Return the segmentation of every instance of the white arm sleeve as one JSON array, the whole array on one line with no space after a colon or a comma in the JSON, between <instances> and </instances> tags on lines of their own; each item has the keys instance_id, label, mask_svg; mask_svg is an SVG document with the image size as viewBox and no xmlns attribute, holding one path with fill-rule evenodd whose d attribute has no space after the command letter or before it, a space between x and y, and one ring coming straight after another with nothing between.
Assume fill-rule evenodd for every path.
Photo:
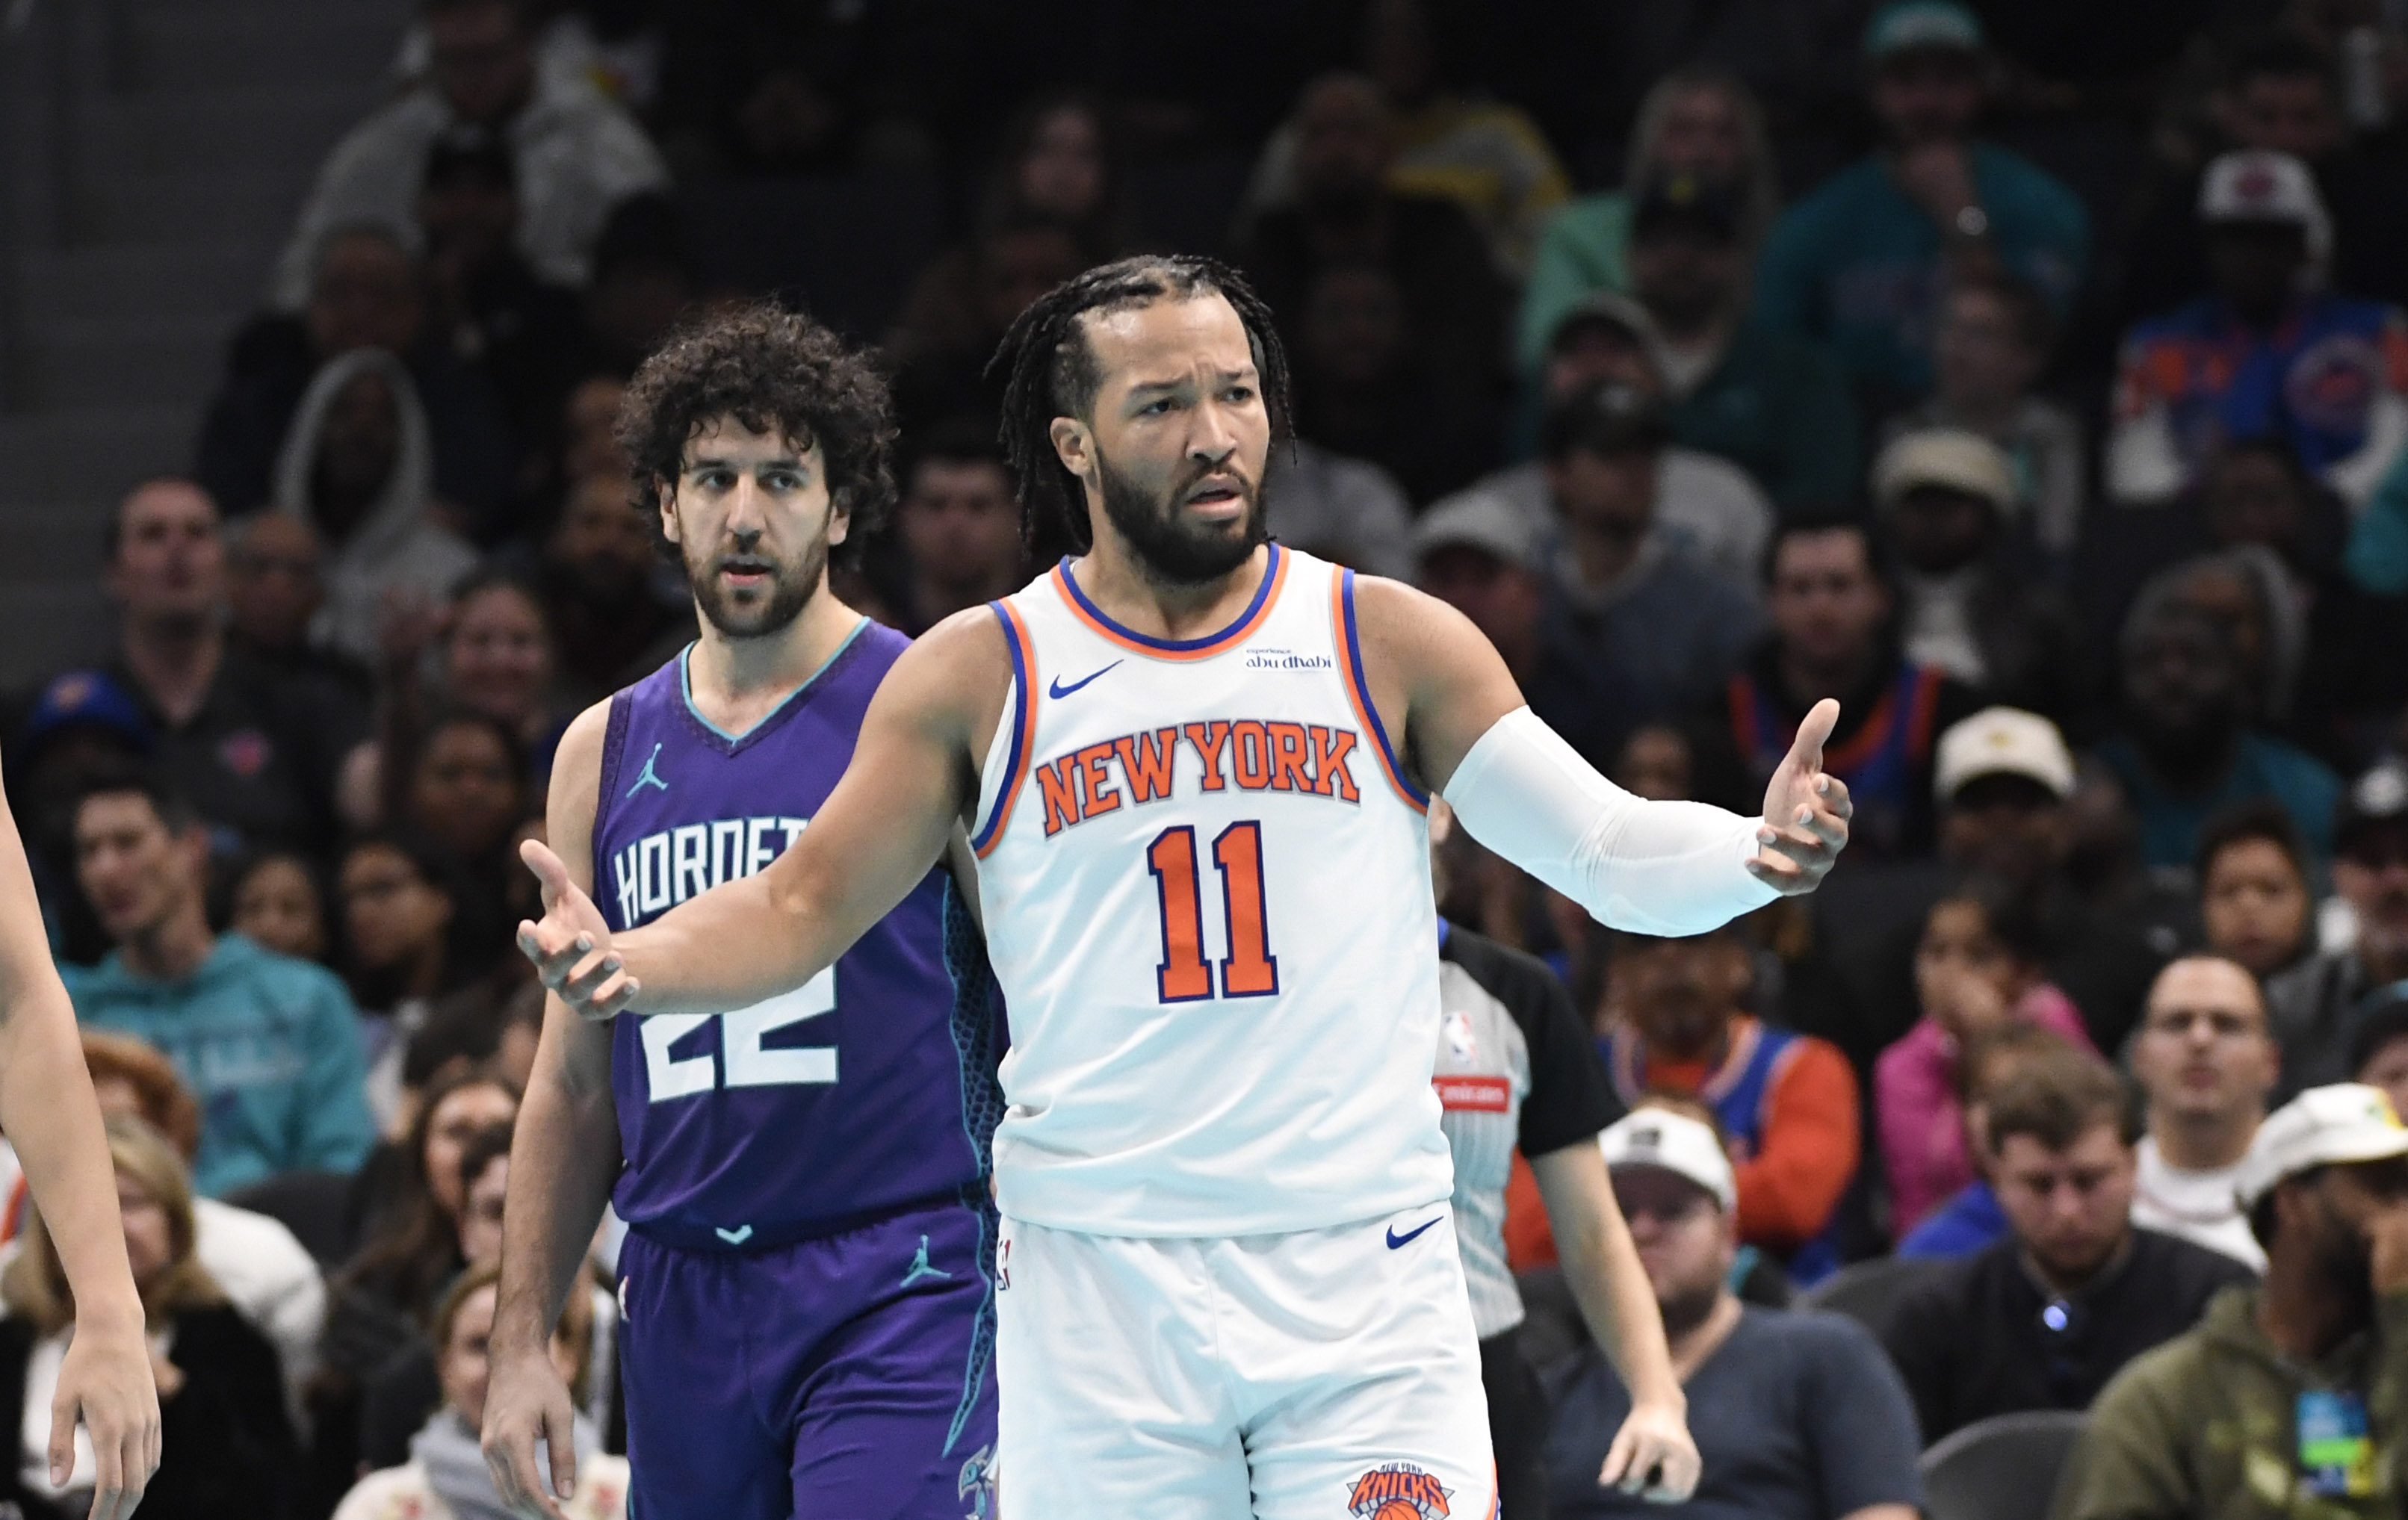
<instances>
[{"instance_id":1,"label":"white arm sleeve","mask_svg":"<svg viewBox=\"0 0 2408 1520\"><path fill-rule=\"evenodd\" d=\"M1779 894L1743 869L1758 850L1755 835L1761 823L1701 803L1641 800L1600 775L1526 706L1500 719L1470 748L1442 794L1478 842L1579 903L1598 921L1615 928L1667 937L1699 934L1773 900Z\"/></svg>"}]
</instances>

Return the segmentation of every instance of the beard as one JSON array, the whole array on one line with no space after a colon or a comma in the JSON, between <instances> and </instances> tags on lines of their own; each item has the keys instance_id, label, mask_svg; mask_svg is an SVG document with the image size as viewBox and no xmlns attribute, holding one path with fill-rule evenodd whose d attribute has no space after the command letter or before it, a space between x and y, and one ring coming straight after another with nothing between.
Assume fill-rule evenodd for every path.
<instances>
[{"instance_id":1,"label":"beard","mask_svg":"<svg viewBox=\"0 0 2408 1520\"><path fill-rule=\"evenodd\" d=\"M773 636L787 627L804 611L817 593L828 558L828 546L824 537L811 539L798 563L781 564L761 553L734 550L717 552L698 557L690 552L681 554L687 578L702 616L722 635L735 639ZM740 592L726 585L717 572L732 560L769 569L766 586Z\"/></svg>"},{"instance_id":2,"label":"beard","mask_svg":"<svg viewBox=\"0 0 2408 1520\"><path fill-rule=\"evenodd\" d=\"M1198 526L1182 517L1176 505L1191 485L1212 470L1191 470L1161 498L1149 497L1135 483L1116 473L1099 451L1096 456L1105 516L1130 546L1149 579L1164 586L1193 587L1220 580L1240 568L1268 538L1267 517L1261 499L1260 483L1224 465L1221 469L1238 480L1238 492L1246 508L1234 534L1226 528Z\"/></svg>"},{"instance_id":3,"label":"beard","mask_svg":"<svg viewBox=\"0 0 2408 1520\"><path fill-rule=\"evenodd\" d=\"M1668 1297L1659 1297L1659 1308L1667 1337L1677 1337L1700 1326L1712 1315L1718 1304L1724 1288L1721 1281L1717 1279L1698 1286L1682 1290Z\"/></svg>"}]
</instances>

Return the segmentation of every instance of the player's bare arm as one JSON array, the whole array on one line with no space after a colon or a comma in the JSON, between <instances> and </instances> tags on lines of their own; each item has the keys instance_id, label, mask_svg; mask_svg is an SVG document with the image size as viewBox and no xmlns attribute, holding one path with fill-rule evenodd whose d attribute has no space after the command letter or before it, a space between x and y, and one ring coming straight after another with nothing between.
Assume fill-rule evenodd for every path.
<instances>
[{"instance_id":1,"label":"player's bare arm","mask_svg":"<svg viewBox=\"0 0 2408 1520\"><path fill-rule=\"evenodd\" d=\"M574 1491L573 1400L548 1352L550 1335L598 1224L619 1166L619 1145L611 1078L611 1040L607 1026L587 1023L550 997L538 1052L515 1130L504 1223L503 1273L496 1308L484 1430L487 1462L505 1503L558 1517L558 1502ZM588 708L566 730L556 754L547 808L546 835L570 882L591 894L593 828L609 703ZM535 1462L538 1446L547 1447L554 1488L547 1493Z\"/></svg>"},{"instance_id":2,"label":"player's bare arm","mask_svg":"<svg viewBox=\"0 0 2408 1520\"><path fill-rule=\"evenodd\" d=\"M1701 1461L1685 1425L1686 1398L1672 1368L1658 1305L1613 1194L1602 1154L1596 1144L1584 1141L1530 1159L1566 1276L1586 1324L1632 1395L1632 1409L1610 1447L1598 1482L1663 1502L1684 1502L1693 1492L1701 1471Z\"/></svg>"},{"instance_id":3,"label":"player's bare arm","mask_svg":"<svg viewBox=\"0 0 2408 1520\"><path fill-rule=\"evenodd\" d=\"M5 800L0 800L0 1122L19 1154L33 1198L58 1248L76 1308L74 1330L52 1403L47 1453L50 1483L64 1485L75 1461L74 1431L79 1418L93 1441L96 1478L91 1520L122 1520L132 1513L160 1459L161 1418L145 1330L145 1313L129 1268L101 1115L84 1060L73 1011L50 957L29 867Z\"/></svg>"},{"instance_id":4,"label":"player's bare arm","mask_svg":"<svg viewBox=\"0 0 2408 1520\"><path fill-rule=\"evenodd\" d=\"M1741 826L1735 816L1696 803L1640 802L1600 776L1532 716L1501 657L1466 617L1444 603L1400 583L1365 577L1356 583L1366 675L1384 729L1404 738L1405 761L1423 784L1454 803L1467 828L1484 844L1621 927L1657 933L1693 933L1755 904L1733 896L1718 864L1724 830ZM1751 852L1730 832L1730 853L1764 890L1755 900L1810 892L1828 873L1846 841L1852 808L1843 782L1822 771L1822 747L1838 717L1838 705L1827 699L1812 710L1770 785ZM1467 760L1477 767L1474 796L1457 796Z\"/></svg>"},{"instance_id":5,"label":"player's bare arm","mask_svg":"<svg viewBox=\"0 0 2408 1520\"><path fill-rule=\"evenodd\" d=\"M806 831L762 872L705 892L642 928L614 938L590 898L546 846L529 841L523 854L543 883L544 920L520 925L519 943L552 992L585 1017L718 1011L752 1005L800 985L825 968L908 894L945 853L978 795L978 766L999 721L1010 683L1009 654L991 613L975 608L945 620L898 658L870 704L851 767Z\"/></svg>"}]
</instances>

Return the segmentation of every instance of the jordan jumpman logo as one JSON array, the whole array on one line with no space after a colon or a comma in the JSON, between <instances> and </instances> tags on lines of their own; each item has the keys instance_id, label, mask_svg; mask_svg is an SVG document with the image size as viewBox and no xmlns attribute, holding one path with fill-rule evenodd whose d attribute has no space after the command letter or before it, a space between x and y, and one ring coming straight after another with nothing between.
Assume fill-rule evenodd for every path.
<instances>
[{"instance_id":1,"label":"jordan jumpman logo","mask_svg":"<svg viewBox=\"0 0 2408 1520\"><path fill-rule=\"evenodd\" d=\"M930 1264L928 1236L923 1235L913 1262L898 1286L909 1287L924 1279L951 1280L952 1272L937 1269Z\"/></svg>"},{"instance_id":2,"label":"jordan jumpman logo","mask_svg":"<svg viewBox=\"0 0 2408 1520\"><path fill-rule=\"evenodd\" d=\"M649 785L666 793L669 789L666 782L657 776L655 767L664 743L656 742L651 754L647 759L636 782L626 795L630 799Z\"/></svg>"}]
</instances>

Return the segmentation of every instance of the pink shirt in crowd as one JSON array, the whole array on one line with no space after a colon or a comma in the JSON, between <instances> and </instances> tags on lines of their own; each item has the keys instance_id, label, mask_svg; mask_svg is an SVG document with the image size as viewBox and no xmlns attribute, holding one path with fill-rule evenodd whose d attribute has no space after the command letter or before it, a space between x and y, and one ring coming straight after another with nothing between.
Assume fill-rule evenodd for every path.
<instances>
[{"instance_id":1,"label":"pink shirt in crowd","mask_svg":"<svg viewBox=\"0 0 2408 1520\"><path fill-rule=\"evenodd\" d=\"M1927 1015L1877 1057L1873 1081L1878 1132L1889 1185L1893 1233L1899 1239L1933 1209L1976 1179L1953 1083L1957 1042ZM2027 992L2011 1012L2016 1020L2052 1029L2086 1050L2095 1049L2077 1010L2058 988L2044 982Z\"/></svg>"}]
</instances>

